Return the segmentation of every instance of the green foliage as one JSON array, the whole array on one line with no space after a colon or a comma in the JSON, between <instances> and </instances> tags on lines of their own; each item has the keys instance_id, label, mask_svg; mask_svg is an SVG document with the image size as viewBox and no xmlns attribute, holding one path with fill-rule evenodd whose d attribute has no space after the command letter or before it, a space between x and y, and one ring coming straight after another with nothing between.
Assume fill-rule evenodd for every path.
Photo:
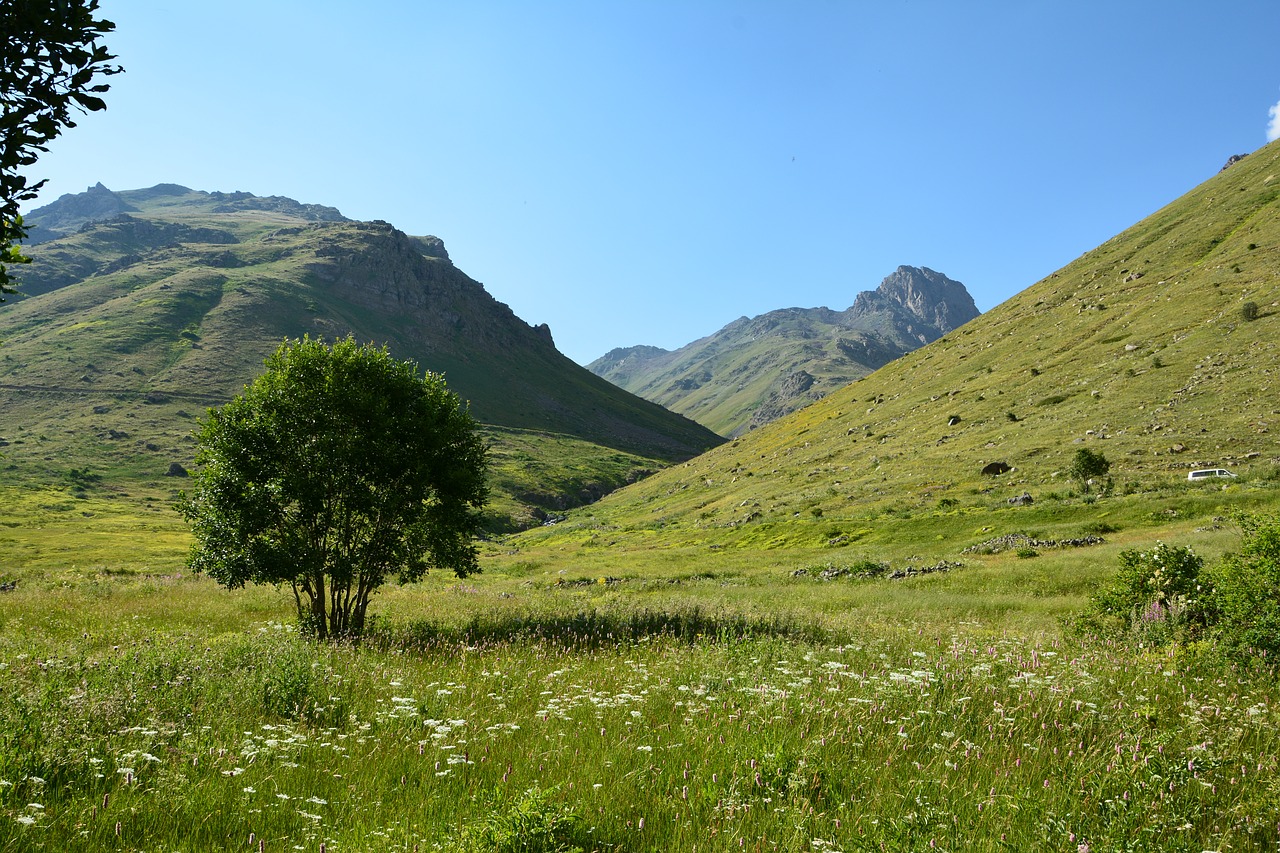
<instances>
[{"instance_id":1,"label":"green foliage","mask_svg":"<svg viewBox=\"0 0 1280 853\"><path fill-rule=\"evenodd\" d=\"M1085 448L1079 448L1076 452L1070 465L1067 470L1067 475L1077 482L1083 492L1088 493L1090 489L1090 481L1104 476L1110 471L1110 463L1102 453Z\"/></svg>"},{"instance_id":2,"label":"green foliage","mask_svg":"<svg viewBox=\"0 0 1280 853\"><path fill-rule=\"evenodd\" d=\"M1218 641L1235 658L1262 657L1273 665L1280 660L1280 516L1241 515L1236 518L1244 537L1239 552L1228 554L1212 571L1214 616Z\"/></svg>"},{"instance_id":3,"label":"green foliage","mask_svg":"<svg viewBox=\"0 0 1280 853\"><path fill-rule=\"evenodd\" d=\"M1256 302L1248 301L1241 306L1241 318L1247 322L1251 322L1259 318L1259 307Z\"/></svg>"},{"instance_id":4,"label":"green foliage","mask_svg":"<svg viewBox=\"0 0 1280 853\"><path fill-rule=\"evenodd\" d=\"M45 181L30 183L17 170L31 165L63 128L74 127L73 110L86 112L106 109L99 95L109 89L105 83L94 84L95 78L119 73L122 69L109 63L114 57L97 39L115 29L112 22L94 17L99 0L65 0L56 4L34 0L7 0L0 9L0 103L4 107L0 117L0 293L13 292L6 265L30 262L14 245L27 235L18 211L22 202L35 198Z\"/></svg>"},{"instance_id":5,"label":"green foliage","mask_svg":"<svg viewBox=\"0 0 1280 853\"><path fill-rule=\"evenodd\" d=\"M1169 545L1161 542L1148 550L1124 550L1119 555L1120 569L1112 583L1094 596L1092 606L1097 613L1116 618L1127 628L1154 639L1165 640L1189 636L1205 625L1213 598L1212 586L1202 574L1204 560L1189 547Z\"/></svg>"},{"instance_id":6,"label":"green foliage","mask_svg":"<svg viewBox=\"0 0 1280 853\"><path fill-rule=\"evenodd\" d=\"M464 853L580 853L584 849L578 842L590 844L590 839L583 830L581 817L569 806L556 803L553 798L555 791L544 791L535 785L525 791L518 799L493 809L487 818L465 828L457 848Z\"/></svg>"},{"instance_id":7,"label":"green foliage","mask_svg":"<svg viewBox=\"0 0 1280 853\"><path fill-rule=\"evenodd\" d=\"M421 578L430 563L453 570L460 578L478 570L473 536L485 497L485 451L467 411L436 374L419 375L414 363L394 361L384 349L358 345L350 337L329 347L318 340L286 341L267 362L267 372L200 425L194 488L178 509L191 524L196 539L189 565L231 589L250 583L290 584L302 626L319 638L360 635L369 597L391 574L403 583Z\"/></svg>"}]
</instances>

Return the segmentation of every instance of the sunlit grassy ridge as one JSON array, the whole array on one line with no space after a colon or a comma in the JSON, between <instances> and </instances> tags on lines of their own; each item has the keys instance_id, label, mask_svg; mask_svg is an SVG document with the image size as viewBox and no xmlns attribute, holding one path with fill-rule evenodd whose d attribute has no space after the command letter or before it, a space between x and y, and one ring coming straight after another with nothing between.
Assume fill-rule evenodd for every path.
<instances>
[{"instance_id":1,"label":"sunlit grassy ridge","mask_svg":"<svg viewBox=\"0 0 1280 853\"><path fill-rule=\"evenodd\" d=\"M959 329L811 406L578 512L573 519L582 527L658 530L657 539L762 546L792 542L797 519L818 539L823 528L836 529L850 540L886 513L984 512L1027 490L1035 499L1064 497L1076 487L1063 475L1076 448L1094 448L1110 459L1117 492L1141 492L1175 486L1191 468L1224 466L1253 478L1272 477L1280 456L1280 405L1276 401L1280 303L1280 145L1274 142L1052 275ZM580 535L574 525L536 534L539 540L568 542ZM981 473L990 462L1005 462L1014 470L995 478ZM1255 320L1245 319L1250 302L1258 308ZM951 545L957 531L939 530Z\"/></svg>"}]
</instances>

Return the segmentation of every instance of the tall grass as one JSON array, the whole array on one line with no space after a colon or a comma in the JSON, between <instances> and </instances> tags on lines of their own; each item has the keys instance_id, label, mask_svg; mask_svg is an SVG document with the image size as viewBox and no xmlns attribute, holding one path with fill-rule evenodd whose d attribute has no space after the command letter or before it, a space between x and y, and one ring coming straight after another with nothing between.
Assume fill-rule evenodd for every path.
<instances>
[{"instance_id":1,"label":"tall grass","mask_svg":"<svg viewBox=\"0 0 1280 853\"><path fill-rule=\"evenodd\" d=\"M453 633L389 626L369 648L311 646L279 622L212 637L191 631L136 633L105 628L70 643L36 631L0 633L0 849L207 849L401 850L428 849L769 850L1251 849L1276 844L1280 796L1277 690L1273 681L1192 658L1140 652L1094 639L1045 641L896 630L839 642L800 639L705 615L663 619L641 613L571 617L540 638L518 622Z\"/></svg>"}]
</instances>

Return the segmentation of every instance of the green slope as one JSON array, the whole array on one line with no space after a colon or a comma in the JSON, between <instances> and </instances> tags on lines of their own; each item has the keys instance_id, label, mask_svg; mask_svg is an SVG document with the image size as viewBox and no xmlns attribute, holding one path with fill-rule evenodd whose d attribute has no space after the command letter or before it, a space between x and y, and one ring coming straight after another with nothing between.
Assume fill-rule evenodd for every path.
<instances>
[{"instance_id":1,"label":"green slope","mask_svg":"<svg viewBox=\"0 0 1280 853\"><path fill-rule=\"evenodd\" d=\"M733 436L758 427L802 407L963 324L979 314L965 286L931 270L902 266L884 280L877 290L860 293L848 310L786 308L752 318L743 317L710 335L674 351L644 346L616 349L589 364L587 368L623 388L687 416L724 435Z\"/></svg>"},{"instance_id":2,"label":"green slope","mask_svg":"<svg viewBox=\"0 0 1280 853\"><path fill-rule=\"evenodd\" d=\"M476 419L494 427L495 441L530 432L555 436L541 465L567 465L577 456L601 461L597 470L565 481L591 480L590 494L622 484L633 471L691 457L721 440L707 429L614 387L558 353L546 329L528 326L450 262L438 239L408 237L387 224L344 221L332 209L237 194L202 194L172 185L117 195L130 210L105 221L76 224L74 213L54 220L81 229L31 248L34 260L20 284L33 297L0 307L0 415L10 470L48 482L82 466L133 477L162 476L171 462L190 464L192 417L235 394L262 369L262 360L285 338L309 334L330 339L348 335L386 345L393 354L445 375L450 387L469 402ZM542 495L547 509L566 505L564 495L549 495L531 475L516 469L506 479L529 480L503 492Z\"/></svg>"},{"instance_id":3,"label":"green slope","mask_svg":"<svg viewBox=\"0 0 1280 853\"><path fill-rule=\"evenodd\" d=\"M1134 226L952 333L788 417L607 498L571 523L528 540L582 542L583 529L610 530L610 542L767 546L855 542L892 517L918 516L921 536L933 524L939 536L975 536L974 524L955 519L969 510L985 512L1026 491L1038 502L1060 500L1074 489L1064 472L1078 448L1096 449L1110 459L1117 493L1185 489L1188 469L1224 465L1254 481L1275 479L1280 451L1280 151L1280 142L1268 145ZM983 466L998 460L1014 470L996 477L982 475ZM1082 504L1082 511L1103 518L1107 510ZM1245 320L1244 307L1258 305L1257 320Z\"/></svg>"}]
</instances>

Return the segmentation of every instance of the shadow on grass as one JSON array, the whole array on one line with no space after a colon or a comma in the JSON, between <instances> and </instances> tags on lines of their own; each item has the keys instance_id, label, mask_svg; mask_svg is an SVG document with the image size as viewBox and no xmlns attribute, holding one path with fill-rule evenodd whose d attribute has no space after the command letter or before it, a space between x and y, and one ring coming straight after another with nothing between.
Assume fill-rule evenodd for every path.
<instances>
[{"instance_id":1,"label":"shadow on grass","mask_svg":"<svg viewBox=\"0 0 1280 853\"><path fill-rule=\"evenodd\" d=\"M619 613L593 610L564 615L506 615L499 617L476 617L463 626L444 626L423 619L399 625L376 619L366 632L364 642L375 647L420 649L461 645L480 647L514 643L546 643L573 649L591 649L632 644L655 638L667 638L689 643L730 643L744 639L775 638L814 643L828 640L827 633L818 623L780 615L753 618L739 614L711 613L695 608L673 612L646 610Z\"/></svg>"}]
</instances>

